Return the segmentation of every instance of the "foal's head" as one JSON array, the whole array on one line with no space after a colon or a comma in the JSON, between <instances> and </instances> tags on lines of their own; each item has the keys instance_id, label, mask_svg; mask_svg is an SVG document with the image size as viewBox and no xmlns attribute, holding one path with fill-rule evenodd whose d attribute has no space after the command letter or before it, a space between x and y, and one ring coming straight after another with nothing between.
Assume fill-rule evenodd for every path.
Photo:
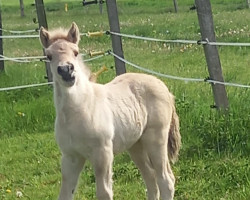
<instances>
[{"instance_id":1,"label":"foal's head","mask_svg":"<svg viewBox=\"0 0 250 200\"><path fill-rule=\"evenodd\" d=\"M53 79L63 86L70 87L74 85L77 80L77 76L80 70L81 61L79 62L78 54L79 50L78 45L80 38L79 30L76 24L73 22L71 27L68 31L64 31L60 29L52 32L49 32L42 27L41 26L40 33L40 40L45 50L47 57L50 61L51 70L53 75Z\"/></svg>"}]
</instances>

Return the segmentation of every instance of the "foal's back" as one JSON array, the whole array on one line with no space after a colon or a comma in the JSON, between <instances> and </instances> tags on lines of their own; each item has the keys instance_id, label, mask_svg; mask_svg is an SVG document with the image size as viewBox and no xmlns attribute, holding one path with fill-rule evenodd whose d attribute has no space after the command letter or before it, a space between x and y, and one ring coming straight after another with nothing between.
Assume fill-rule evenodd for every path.
<instances>
[{"instance_id":1,"label":"foal's back","mask_svg":"<svg viewBox=\"0 0 250 200\"><path fill-rule=\"evenodd\" d=\"M136 100L140 102L140 104L146 106L148 114L152 114L151 108L158 106L164 106L159 109L164 109L164 107L174 106L174 97L169 91L166 85L159 79L153 76L147 74L137 73L127 73L117 77L112 81L106 84L105 87L109 90L115 95L119 98L123 96L129 98L132 94Z\"/></svg>"}]
</instances>

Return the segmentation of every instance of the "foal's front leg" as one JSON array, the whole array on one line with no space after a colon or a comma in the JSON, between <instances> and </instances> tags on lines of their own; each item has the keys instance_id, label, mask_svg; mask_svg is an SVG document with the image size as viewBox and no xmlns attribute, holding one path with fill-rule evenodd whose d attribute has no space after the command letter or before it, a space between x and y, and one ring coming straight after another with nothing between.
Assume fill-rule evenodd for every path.
<instances>
[{"instance_id":1,"label":"foal's front leg","mask_svg":"<svg viewBox=\"0 0 250 200\"><path fill-rule=\"evenodd\" d=\"M113 200L112 181L112 172L113 152L113 148L111 140L109 143L104 145L106 146L101 146L96 149L91 160L92 163L94 168L96 180L97 200Z\"/></svg>"},{"instance_id":2,"label":"foal's front leg","mask_svg":"<svg viewBox=\"0 0 250 200\"><path fill-rule=\"evenodd\" d=\"M72 200L73 198L74 191L75 191L79 175L84 165L85 161L86 160L79 156L63 155L62 158L62 182L60 194L58 200Z\"/></svg>"}]
</instances>

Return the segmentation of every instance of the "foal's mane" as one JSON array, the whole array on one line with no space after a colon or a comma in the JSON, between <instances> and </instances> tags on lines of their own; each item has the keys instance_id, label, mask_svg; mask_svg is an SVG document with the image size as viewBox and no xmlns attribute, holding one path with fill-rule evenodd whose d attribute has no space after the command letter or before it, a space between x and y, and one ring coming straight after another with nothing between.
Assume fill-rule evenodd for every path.
<instances>
[{"instance_id":1,"label":"foal's mane","mask_svg":"<svg viewBox=\"0 0 250 200\"><path fill-rule=\"evenodd\" d=\"M61 28L57 28L59 29L56 29L49 31L50 35L50 38L51 44L55 42L55 41L60 39L65 40L69 42L70 42L68 38L68 30Z\"/></svg>"}]
</instances>

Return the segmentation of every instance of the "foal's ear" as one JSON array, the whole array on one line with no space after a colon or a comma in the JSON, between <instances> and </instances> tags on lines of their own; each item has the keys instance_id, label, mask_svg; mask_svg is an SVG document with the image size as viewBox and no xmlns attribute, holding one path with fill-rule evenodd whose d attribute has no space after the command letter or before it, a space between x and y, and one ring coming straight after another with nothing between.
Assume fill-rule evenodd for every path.
<instances>
[{"instance_id":1,"label":"foal's ear","mask_svg":"<svg viewBox=\"0 0 250 200\"><path fill-rule=\"evenodd\" d=\"M40 41L44 48L48 48L50 44L50 39L49 32L47 30L46 31L44 27L41 27L40 30Z\"/></svg>"},{"instance_id":2,"label":"foal's ear","mask_svg":"<svg viewBox=\"0 0 250 200\"><path fill-rule=\"evenodd\" d=\"M67 36L68 41L69 41L73 43L78 44L80 39L80 35L78 27L75 22L73 22Z\"/></svg>"}]
</instances>

